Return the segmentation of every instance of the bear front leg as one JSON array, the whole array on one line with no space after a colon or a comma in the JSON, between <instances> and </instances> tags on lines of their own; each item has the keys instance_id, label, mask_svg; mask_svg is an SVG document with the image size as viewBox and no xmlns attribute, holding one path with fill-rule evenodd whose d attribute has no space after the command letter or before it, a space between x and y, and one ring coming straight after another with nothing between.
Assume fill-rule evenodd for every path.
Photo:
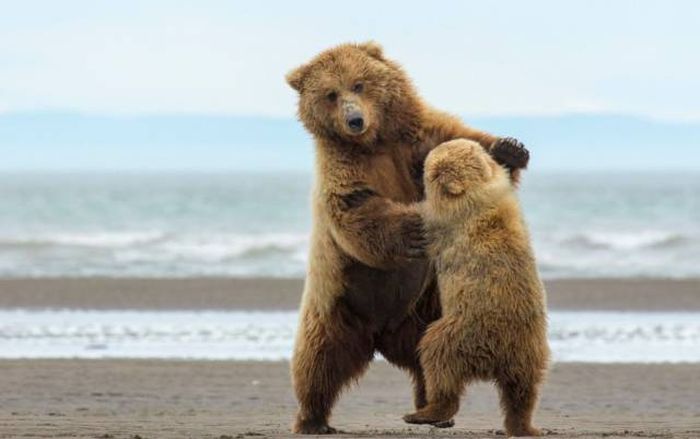
<instances>
[{"instance_id":1,"label":"bear front leg","mask_svg":"<svg viewBox=\"0 0 700 439\"><path fill-rule=\"evenodd\" d=\"M426 113L423 126L427 142L418 156L422 155L421 164L431 149L444 142L461 138L476 141L487 151L491 154L497 162L509 170L511 179L515 185L519 182L521 171L526 168L529 161L529 153L522 143L511 137L500 138L488 133L473 128L465 124L457 117L435 110Z\"/></svg>"},{"instance_id":2,"label":"bear front leg","mask_svg":"<svg viewBox=\"0 0 700 439\"><path fill-rule=\"evenodd\" d=\"M393 269L409 261L424 258L428 242L422 218L415 205L407 205L393 201L367 189L358 189L342 193L332 193L327 196L327 207L331 226L331 233L335 241L343 251L353 258L372 268Z\"/></svg>"},{"instance_id":3,"label":"bear front leg","mask_svg":"<svg viewBox=\"0 0 700 439\"><path fill-rule=\"evenodd\" d=\"M300 407L293 428L293 433L306 434L332 434L337 432L328 422L332 408L343 388L365 371L373 356L372 338L361 325L348 321L337 311L334 316L325 318L319 313L308 311L302 317L291 367L294 388Z\"/></svg>"},{"instance_id":4,"label":"bear front leg","mask_svg":"<svg viewBox=\"0 0 700 439\"><path fill-rule=\"evenodd\" d=\"M459 118L450 114L433 109L429 109L423 116L423 130L431 149L443 142L461 138L475 141L488 150L493 143L498 140L498 137L491 134L474 128L466 124Z\"/></svg>"}]
</instances>

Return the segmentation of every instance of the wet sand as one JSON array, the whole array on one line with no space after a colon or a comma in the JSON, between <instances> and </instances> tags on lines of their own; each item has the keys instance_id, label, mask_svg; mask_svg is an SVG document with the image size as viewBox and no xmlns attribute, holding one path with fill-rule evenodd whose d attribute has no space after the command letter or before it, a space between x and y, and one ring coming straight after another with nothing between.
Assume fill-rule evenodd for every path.
<instances>
[{"instance_id":1,"label":"wet sand","mask_svg":"<svg viewBox=\"0 0 700 439\"><path fill-rule=\"evenodd\" d=\"M186 437L205 438L287 437L296 405L289 384L288 363L82 360L0 361L2 403L0 407L0 437L173 438ZM536 418L537 424L555 437L700 437L700 365L620 365L558 364L553 367ZM453 429L443 430L404 424L399 417L411 408L411 396L407 376L385 363L376 362L358 386L347 391L336 408L332 424L355 437L420 437L424 436L497 437L501 435L501 419L495 389L486 383L471 387Z\"/></svg>"},{"instance_id":2,"label":"wet sand","mask_svg":"<svg viewBox=\"0 0 700 439\"><path fill-rule=\"evenodd\" d=\"M84 309L232 309L253 310L296 309L299 303L302 287L302 279L255 279L213 278L175 279L116 279L110 278L42 279L0 279L0 308L61 308ZM566 310L677 311L700 310L700 280L632 279L626 280L604 279L575 279L571 280L555 280L546 282L549 308Z\"/></svg>"}]
</instances>

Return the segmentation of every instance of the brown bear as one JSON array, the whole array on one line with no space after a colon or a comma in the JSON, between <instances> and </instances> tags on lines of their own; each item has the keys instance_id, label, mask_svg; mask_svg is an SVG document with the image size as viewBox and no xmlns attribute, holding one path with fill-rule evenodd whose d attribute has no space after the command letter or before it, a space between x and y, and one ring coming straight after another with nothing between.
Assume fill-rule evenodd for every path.
<instances>
[{"instance_id":1,"label":"brown bear","mask_svg":"<svg viewBox=\"0 0 700 439\"><path fill-rule=\"evenodd\" d=\"M459 139L444 143L433 150L426 159L424 176L426 199L421 205L430 240L428 253L435 266L442 312L442 317L430 325L419 344L420 361L425 379L428 404L414 413L404 417L406 422L419 424L450 425L459 407L460 396L467 384L476 380L494 380L498 386L505 415L505 427L509 436L533 436L541 434L531 423L539 388L546 371L549 354L546 332L545 293L538 274L528 235L512 185L504 169L491 158L477 142Z\"/></svg>"},{"instance_id":2,"label":"brown bear","mask_svg":"<svg viewBox=\"0 0 700 439\"><path fill-rule=\"evenodd\" d=\"M293 429L297 433L317 434L335 432L328 424L330 412L341 390L360 376L378 351L390 362L408 371L414 380L415 406L419 408L425 405L425 388L416 349L427 324L440 317L439 302L425 250L427 242L421 217L414 203L423 198L423 161L430 150L444 141L460 138L475 140L486 148L517 177L528 161L528 151L514 139L501 139L466 126L457 118L434 110L419 98L410 80L399 65L385 57L380 46L371 42L363 44L345 44L325 51L287 75L287 81L299 94L298 116L316 141L316 178L312 204L313 222L309 263L300 312L300 319L291 368L293 384L300 407Z\"/></svg>"}]
</instances>

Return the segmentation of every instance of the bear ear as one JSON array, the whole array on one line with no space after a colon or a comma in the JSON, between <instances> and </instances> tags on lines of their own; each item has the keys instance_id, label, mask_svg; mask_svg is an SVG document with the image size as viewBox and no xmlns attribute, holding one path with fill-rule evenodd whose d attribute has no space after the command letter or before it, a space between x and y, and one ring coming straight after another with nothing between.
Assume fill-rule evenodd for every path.
<instances>
[{"instance_id":1,"label":"bear ear","mask_svg":"<svg viewBox=\"0 0 700 439\"><path fill-rule=\"evenodd\" d=\"M462 182L455 179L451 179L444 182L442 186L445 193L451 195L455 196L460 195L465 192L466 188Z\"/></svg>"},{"instance_id":2,"label":"bear ear","mask_svg":"<svg viewBox=\"0 0 700 439\"><path fill-rule=\"evenodd\" d=\"M463 180L454 171L450 170L441 170L436 178L436 182L439 186L444 194L449 195L456 196L461 194L466 191L466 187Z\"/></svg>"},{"instance_id":3,"label":"bear ear","mask_svg":"<svg viewBox=\"0 0 700 439\"><path fill-rule=\"evenodd\" d=\"M358 48L364 51L369 55L374 58L379 60L383 60L383 50L382 46L374 41L369 41L358 45Z\"/></svg>"},{"instance_id":4,"label":"bear ear","mask_svg":"<svg viewBox=\"0 0 700 439\"><path fill-rule=\"evenodd\" d=\"M300 92L303 86L303 83L308 73L309 69L309 65L303 65L289 72L285 77L287 82L292 88L298 92Z\"/></svg>"}]
</instances>

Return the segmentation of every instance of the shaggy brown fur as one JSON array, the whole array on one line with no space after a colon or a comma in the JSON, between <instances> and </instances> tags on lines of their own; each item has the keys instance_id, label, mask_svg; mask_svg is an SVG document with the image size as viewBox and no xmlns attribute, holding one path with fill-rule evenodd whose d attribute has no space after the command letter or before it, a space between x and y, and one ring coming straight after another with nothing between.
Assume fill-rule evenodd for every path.
<instances>
[{"instance_id":1,"label":"shaggy brown fur","mask_svg":"<svg viewBox=\"0 0 700 439\"><path fill-rule=\"evenodd\" d=\"M403 418L410 423L449 424L458 410L460 396L467 384L475 380L495 380L499 388L507 433L511 436L540 435L530 422L547 365L549 352L546 336L545 294L537 271L528 236L511 183L504 170L477 143L465 140L453 140L437 147L428 156L425 166L426 201L422 205L428 230L432 238L429 253L436 267L443 316L429 326L419 345L420 361L425 376L428 405Z\"/></svg>"},{"instance_id":2,"label":"shaggy brown fur","mask_svg":"<svg viewBox=\"0 0 700 439\"><path fill-rule=\"evenodd\" d=\"M395 62L387 59L378 44L344 44L326 51L288 74L287 81L299 94L299 117L316 141L316 180L313 198L313 224L310 259L301 308L301 318L292 364L292 377L300 408L293 430L298 433L317 434L335 431L327 424L330 412L341 390L364 371L377 350L389 361L407 370L414 380L416 408L425 405L425 388L415 348L428 323L440 317L439 301L425 255L426 238L421 217L413 203L423 198L422 175L424 158L434 146L453 138L469 138L479 142L513 170L513 178L528 162L527 152L520 143L511 139L500 139L468 127L456 118L432 109L419 99L409 79Z\"/></svg>"}]
</instances>

